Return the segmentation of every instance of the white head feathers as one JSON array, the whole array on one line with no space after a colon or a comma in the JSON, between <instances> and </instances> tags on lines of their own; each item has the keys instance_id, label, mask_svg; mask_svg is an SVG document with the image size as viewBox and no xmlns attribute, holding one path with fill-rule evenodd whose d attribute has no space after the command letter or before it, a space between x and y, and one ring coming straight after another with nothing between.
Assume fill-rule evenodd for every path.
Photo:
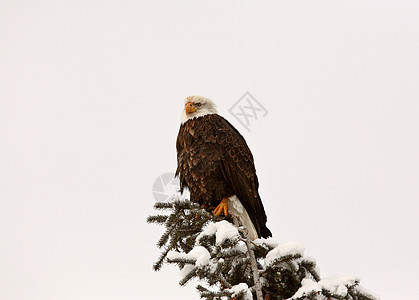
<instances>
[{"instance_id":1,"label":"white head feathers","mask_svg":"<svg viewBox=\"0 0 419 300\"><path fill-rule=\"evenodd\" d=\"M196 95L194 96L189 96L184 100L185 106L182 112L181 117L181 123L183 124L189 120L210 114L217 114L217 109L215 103L205 97ZM186 106L192 106L192 109L187 112Z\"/></svg>"}]
</instances>

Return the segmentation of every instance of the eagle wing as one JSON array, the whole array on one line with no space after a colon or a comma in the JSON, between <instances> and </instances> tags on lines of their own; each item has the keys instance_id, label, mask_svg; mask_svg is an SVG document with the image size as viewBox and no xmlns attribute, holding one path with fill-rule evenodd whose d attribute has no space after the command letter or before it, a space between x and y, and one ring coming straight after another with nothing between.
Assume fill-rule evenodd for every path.
<instances>
[{"instance_id":1,"label":"eagle wing","mask_svg":"<svg viewBox=\"0 0 419 300\"><path fill-rule=\"evenodd\" d=\"M259 185L252 154L243 136L224 118L216 114L206 115L206 116L191 120L182 125L179 131L177 142L178 164L175 176L179 175L181 192L185 186L190 190L193 201L199 202L203 198L209 197L215 202L221 200L220 195L230 196L235 195L240 199L259 235L265 237L272 236L265 224L267 219L258 191Z\"/></svg>"},{"instance_id":2,"label":"eagle wing","mask_svg":"<svg viewBox=\"0 0 419 300\"><path fill-rule=\"evenodd\" d=\"M252 154L243 136L226 120L220 116L216 115L218 120L215 122L217 129L217 144L220 148L223 159L223 170L224 178L230 185L233 189L248 213L259 234L267 229L265 225L267 220L266 214L258 192L259 184Z\"/></svg>"}]
</instances>

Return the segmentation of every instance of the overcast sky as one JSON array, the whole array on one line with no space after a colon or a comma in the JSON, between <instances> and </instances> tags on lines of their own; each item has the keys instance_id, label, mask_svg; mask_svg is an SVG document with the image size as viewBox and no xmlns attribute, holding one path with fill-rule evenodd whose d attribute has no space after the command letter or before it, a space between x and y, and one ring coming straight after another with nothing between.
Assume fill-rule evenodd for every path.
<instances>
[{"instance_id":1,"label":"overcast sky","mask_svg":"<svg viewBox=\"0 0 419 300\"><path fill-rule=\"evenodd\" d=\"M162 174L175 171L176 165L175 143L184 97L195 94L207 96L217 103L220 111L245 137L253 153L260 183L260 192L268 217L268 225L278 242L303 242L307 254L316 258L322 275L360 276L362 285L386 299L411 299L419 294L418 221L418 44L418 1L331 1L107 1L2 1L0 8L0 299L198 299L193 285L181 289L177 268L167 267L157 273L150 267L160 254L155 245L163 230L145 222L155 200L151 191L155 180ZM249 131L228 111L247 90L268 112L250 120Z\"/></svg>"}]
</instances>

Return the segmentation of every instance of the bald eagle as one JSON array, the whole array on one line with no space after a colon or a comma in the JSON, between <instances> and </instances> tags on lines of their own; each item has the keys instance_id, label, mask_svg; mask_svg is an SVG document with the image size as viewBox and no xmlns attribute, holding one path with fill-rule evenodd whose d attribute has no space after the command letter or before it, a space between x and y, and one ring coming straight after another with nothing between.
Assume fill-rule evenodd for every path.
<instances>
[{"instance_id":1,"label":"bald eagle","mask_svg":"<svg viewBox=\"0 0 419 300\"><path fill-rule=\"evenodd\" d=\"M176 143L178 164L175 176L179 176L181 193L187 187L190 193L190 200L210 208L215 208L214 213L217 217L222 213L227 216L228 212L235 217L234 220L247 228L249 237L253 239L273 236L266 226L267 218L258 191L259 185L252 154L243 137L227 120L217 114L216 106L210 99L200 96L190 96L185 99L185 105L181 118L181 124Z\"/></svg>"}]
</instances>

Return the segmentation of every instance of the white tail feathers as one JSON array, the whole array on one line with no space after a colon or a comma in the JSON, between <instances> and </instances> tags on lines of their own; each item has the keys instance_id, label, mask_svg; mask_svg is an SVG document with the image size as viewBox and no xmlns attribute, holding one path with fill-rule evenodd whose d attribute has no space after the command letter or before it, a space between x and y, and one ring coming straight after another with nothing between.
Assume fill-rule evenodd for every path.
<instances>
[{"instance_id":1,"label":"white tail feathers","mask_svg":"<svg viewBox=\"0 0 419 300\"><path fill-rule=\"evenodd\" d=\"M256 230L254 225L251 220L246 210L236 195L234 195L229 198L228 199L228 210L229 212L233 217L235 225L241 225L245 227L247 229L248 233L248 237L252 240L258 239L259 238ZM236 224L238 219L239 223L240 221L240 224Z\"/></svg>"}]
</instances>

